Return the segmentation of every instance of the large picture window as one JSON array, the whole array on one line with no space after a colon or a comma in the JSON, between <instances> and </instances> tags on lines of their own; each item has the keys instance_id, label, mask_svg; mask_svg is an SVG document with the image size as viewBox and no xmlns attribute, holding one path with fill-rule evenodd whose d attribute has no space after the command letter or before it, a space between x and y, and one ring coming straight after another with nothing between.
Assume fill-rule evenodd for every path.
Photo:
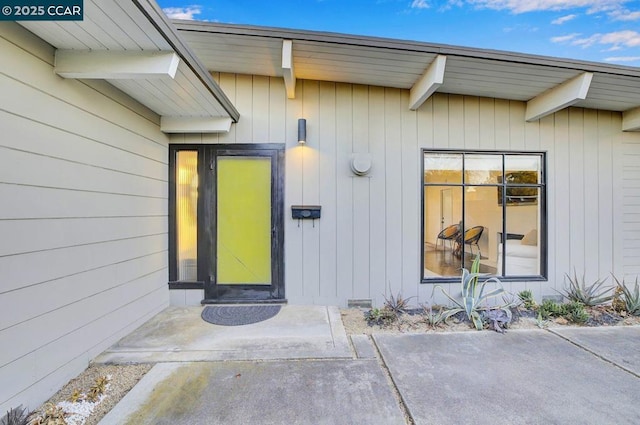
<instances>
[{"instance_id":1,"label":"large picture window","mask_svg":"<svg viewBox=\"0 0 640 425\"><path fill-rule=\"evenodd\" d=\"M423 246L422 265L424 282L445 280L459 276L463 267L468 269L476 256L480 255L480 272L515 280L546 278L546 217L545 154L538 152L483 152L423 150L423 218L422 223Z\"/></svg>"}]
</instances>

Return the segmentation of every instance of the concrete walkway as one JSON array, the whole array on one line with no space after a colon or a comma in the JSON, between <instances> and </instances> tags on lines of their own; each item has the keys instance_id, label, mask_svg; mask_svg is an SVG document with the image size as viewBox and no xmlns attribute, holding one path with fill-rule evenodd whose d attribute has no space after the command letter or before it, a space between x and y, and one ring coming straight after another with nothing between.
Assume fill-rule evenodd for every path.
<instances>
[{"instance_id":1,"label":"concrete walkway","mask_svg":"<svg viewBox=\"0 0 640 425\"><path fill-rule=\"evenodd\" d=\"M640 424L640 376L632 372L638 365L638 354L640 350L640 328L569 329L551 332L542 330L512 331L504 335L491 332L476 332L400 335L376 335L375 340L412 418L416 424L474 424L478 425L513 424L617 424ZM589 347L589 351L582 347L582 343Z\"/></svg>"},{"instance_id":2,"label":"concrete walkway","mask_svg":"<svg viewBox=\"0 0 640 425\"><path fill-rule=\"evenodd\" d=\"M453 333L356 335L348 339L340 322L338 308L286 306L277 316L259 324L225 328L205 323L199 317L199 308L169 309L140 328L99 357L97 361L112 362L148 361L159 362L99 424L403 424L408 423L423 424L640 424L640 327L572 328L545 330L512 331L502 335L490 331Z\"/></svg>"},{"instance_id":3,"label":"concrete walkway","mask_svg":"<svg viewBox=\"0 0 640 425\"><path fill-rule=\"evenodd\" d=\"M206 322L200 317L203 307L171 307L160 313L100 355L94 362L99 363L164 362L235 360L296 359L313 358L351 358L351 350L337 307L311 306L284 306L275 317L255 324L243 326L217 326Z\"/></svg>"}]
</instances>

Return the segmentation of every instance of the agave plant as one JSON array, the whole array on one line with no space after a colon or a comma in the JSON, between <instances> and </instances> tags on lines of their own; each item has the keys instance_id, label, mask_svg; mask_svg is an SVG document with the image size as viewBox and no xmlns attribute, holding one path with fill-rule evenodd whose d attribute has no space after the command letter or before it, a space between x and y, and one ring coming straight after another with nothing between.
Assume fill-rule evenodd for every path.
<instances>
[{"instance_id":1,"label":"agave plant","mask_svg":"<svg viewBox=\"0 0 640 425\"><path fill-rule=\"evenodd\" d=\"M620 294L621 301L624 303L624 308L629 314L636 315L640 315L640 287L638 282L638 278L636 278L634 288L632 291L625 283L623 278L622 283L614 276L613 276Z\"/></svg>"},{"instance_id":2,"label":"agave plant","mask_svg":"<svg viewBox=\"0 0 640 425\"><path fill-rule=\"evenodd\" d=\"M433 309L432 305L422 305L422 316L427 324L433 328L435 328L439 325L446 319L445 314L445 308L440 307L437 312Z\"/></svg>"},{"instance_id":3,"label":"agave plant","mask_svg":"<svg viewBox=\"0 0 640 425\"><path fill-rule=\"evenodd\" d=\"M579 279L574 268L574 276L572 279L568 274L564 274L568 280L568 284L560 294L569 300L581 303L586 306L594 306L606 303L612 300L614 295L611 292L612 287L603 287L607 279L598 279L591 284L587 284L585 280L585 275L583 274L581 279Z\"/></svg>"},{"instance_id":4,"label":"agave plant","mask_svg":"<svg viewBox=\"0 0 640 425\"><path fill-rule=\"evenodd\" d=\"M511 314L510 306L506 304L490 307L486 305L489 299L497 297L506 293L499 279L495 277L491 277L481 281L480 278L485 275L479 273L480 259L477 255L469 271L463 268L461 279L461 298L457 299L450 295L445 289L438 285L433 289L439 288L442 292L454 305L444 313L444 320L460 312L464 312L477 330L483 329L483 321L482 312L489 310L503 310L510 322ZM499 287L485 293L487 286L491 282L496 283Z\"/></svg>"},{"instance_id":5,"label":"agave plant","mask_svg":"<svg viewBox=\"0 0 640 425\"><path fill-rule=\"evenodd\" d=\"M384 308L392 312L396 315L405 314L409 309L409 301L414 297L407 298L403 298L401 292L395 297L391 293L388 299L384 294L383 296L385 299Z\"/></svg>"},{"instance_id":6,"label":"agave plant","mask_svg":"<svg viewBox=\"0 0 640 425\"><path fill-rule=\"evenodd\" d=\"M21 406L23 405L19 405L18 407L10 409L0 420L0 425L29 425L32 413L27 410L28 409Z\"/></svg>"}]
</instances>

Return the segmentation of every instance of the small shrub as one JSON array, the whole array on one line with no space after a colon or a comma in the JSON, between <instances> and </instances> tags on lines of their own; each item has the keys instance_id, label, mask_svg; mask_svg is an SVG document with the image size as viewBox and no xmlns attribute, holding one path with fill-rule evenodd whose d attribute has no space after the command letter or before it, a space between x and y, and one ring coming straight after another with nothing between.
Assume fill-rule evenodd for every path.
<instances>
[{"instance_id":1,"label":"small shrub","mask_svg":"<svg viewBox=\"0 0 640 425\"><path fill-rule=\"evenodd\" d=\"M378 308L373 308L365 313L365 319L370 326L376 325L384 327L393 323L398 319L398 315L391 311L385 308L380 309Z\"/></svg>"},{"instance_id":2,"label":"small shrub","mask_svg":"<svg viewBox=\"0 0 640 425\"><path fill-rule=\"evenodd\" d=\"M531 290L523 290L517 294L519 299L522 301L524 307L529 310L535 309L536 305L537 306L535 301L533 297L533 294Z\"/></svg>"},{"instance_id":3,"label":"small shrub","mask_svg":"<svg viewBox=\"0 0 640 425\"><path fill-rule=\"evenodd\" d=\"M545 300L542 305L538 309L538 322L542 323L545 320L550 319L548 318L562 317L573 323L582 324L586 322L590 317L583 304L579 302L574 301L564 304L559 304L551 300Z\"/></svg>"},{"instance_id":4,"label":"small shrub","mask_svg":"<svg viewBox=\"0 0 640 425\"><path fill-rule=\"evenodd\" d=\"M18 407L10 409L0 420L0 425L27 425L30 423L30 419L33 414L20 404Z\"/></svg>"},{"instance_id":5,"label":"small shrub","mask_svg":"<svg viewBox=\"0 0 640 425\"><path fill-rule=\"evenodd\" d=\"M607 279L599 279L591 284L586 284L584 273L581 279L578 278L577 274L574 269L574 277L572 278L566 274L565 275L568 280L568 286L566 286L561 294L570 301L573 301L581 303L586 306L594 306L606 303L613 299L613 294L610 294L612 287L603 287L603 286Z\"/></svg>"},{"instance_id":6,"label":"small shrub","mask_svg":"<svg viewBox=\"0 0 640 425\"><path fill-rule=\"evenodd\" d=\"M625 283L623 278L621 283L614 275L614 279L616 283L616 291L619 295L619 300L620 300L625 311L632 315L640 316L640 287L638 282L638 278L636 278L634 288L632 291Z\"/></svg>"},{"instance_id":7,"label":"small shrub","mask_svg":"<svg viewBox=\"0 0 640 425\"><path fill-rule=\"evenodd\" d=\"M552 317L561 317L565 312L561 304L556 303L552 300L546 300L538 307L538 314L542 320L546 320Z\"/></svg>"}]
</instances>

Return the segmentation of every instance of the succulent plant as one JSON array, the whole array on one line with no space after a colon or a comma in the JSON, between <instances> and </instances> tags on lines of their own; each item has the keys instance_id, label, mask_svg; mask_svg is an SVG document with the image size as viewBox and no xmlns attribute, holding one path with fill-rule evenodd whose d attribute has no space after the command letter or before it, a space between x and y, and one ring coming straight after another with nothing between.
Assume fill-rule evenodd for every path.
<instances>
[{"instance_id":1,"label":"succulent plant","mask_svg":"<svg viewBox=\"0 0 640 425\"><path fill-rule=\"evenodd\" d=\"M453 297L439 285L435 286L434 289L439 288L446 297L455 304L453 307L447 309L444 315L444 320L460 312L464 312L477 330L483 329L483 323L482 312L489 310L502 310L511 320L511 314L510 305L506 304L497 306L488 307L486 303L489 299L504 295L506 292L502 286L500 280L494 276L481 281L480 279L483 275L479 273L480 261L479 255L477 255L472 264L470 271L463 268L461 278L461 288L462 296L459 300ZM499 287L485 293L487 286L490 282L496 283Z\"/></svg>"},{"instance_id":2,"label":"succulent plant","mask_svg":"<svg viewBox=\"0 0 640 425\"><path fill-rule=\"evenodd\" d=\"M426 323L433 328L437 327L440 324L445 320L444 310L441 306L436 313L431 305L422 305L422 311L423 309L422 315Z\"/></svg>"},{"instance_id":3,"label":"succulent plant","mask_svg":"<svg viewBox=\"0 0 640 425\"><path fill-rule=\"evenodd\" d=\"M620 300L625 311L632 315L640 316L640 287L638 282L638 278L636 278L634 288L633 290L630 289L623 279L621 283L614 275L614 279L616 283L616 292L619 296L619 300Z\"/></svg>"},{"instance_id":4,"label":"succulent plant","mask_svg":"<svg viewBox=\"0 0 640 425\"><path fill-rule=\"evenodd\" d=\"M407 312L409 308L409 300L414 297L406 298L402 297L401 293L399 293L395 298L392 293L388 299L385 295L385 298L384 308L398 315L402 314Z\"/></svg>"},{"instance_id":5,"label":"succulent plant","mask_svg":"<svg viewBox=\"0 0 640 425\"><path fill-rule=\"evenodd\" d=\"M62 408L51 403L47 403L45 406L45 413L35 418L29 425L68 425L66 418L67 414Z\"/></svg>"},{"instance_id":6,"label":"succulent plant","mask_svg":"<svg viewBox=\"0 0 640 425\"><path fill-rule=\"evenodd\" d=\"M583 304L574 301L570 303L562 305L565 312L563 316L568 320L573 323L581 324L586 323L590 316L585 309Z\"/></svg>"},{"instance_id":7,"label":"succulent plant","mask_svg":"<svg viewBox=\"0 0 640 425\"><path fill-rule=\"evenodd\" d=\"M579 279L574 268L574 276L573 278L566 274L568 282L568 286L566 286L561 294L570 301L578 302L586 306L594 306L606 303L613 299L613 294L611 293L612 287L603 287L607 279L598 279L590 284L586 284L584 273L581 279Z\"/></svg>"},{"instance_id":8,"label":"succulent plant","mask_svg":"<svg viewBox=\"0 0 640 425\"><path fill-rule=\"evenodd\" d=\"M83 400L84 396L78 389L75 389L71 395L69 396L68 401L72 403L78 402Z\"/></svg>"},{"instance_id":9,"label":"succulent plant","mask_svg":"<svg viewBox=\"0 0 640 425\"><path fill-rule=\"evenodd\" d=\"M530 310L536 307L536 304L531 290L523 290L517 294L519 299L522 301L523 305L526 309Z\"/></svg>"},{"instance_id":10,"label":"succulent plant","mask_svg":"<svg viewBox=\"0 0 640 425\"><path fill-rule=\"evenodd\" d=\"M26 407L19 405L18 407L10 409L0 420L0 425L29 425L32 414Z\"/></svg>"}]
</instances>

